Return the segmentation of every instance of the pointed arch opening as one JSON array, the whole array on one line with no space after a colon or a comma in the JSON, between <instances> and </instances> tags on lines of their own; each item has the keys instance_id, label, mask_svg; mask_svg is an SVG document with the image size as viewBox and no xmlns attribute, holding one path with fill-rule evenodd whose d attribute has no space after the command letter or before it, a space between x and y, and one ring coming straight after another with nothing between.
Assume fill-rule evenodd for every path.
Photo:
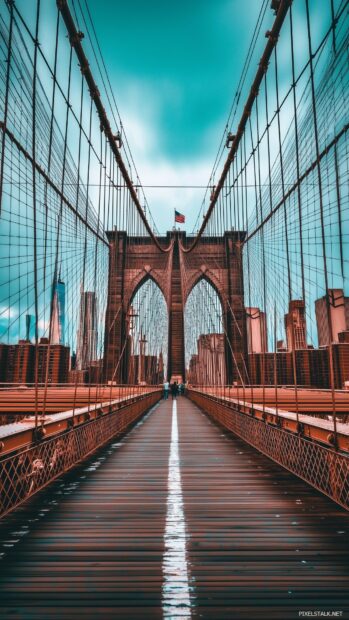
<instances>
[{"instance_id":1,"label":"pointed arch opening","mask_svg":"<svg viewBox=\"0 0 349 620\"><path fill-rule=\"evenodd\" d=\"M184 314L186 376L191 385L218 385L222 386L226 384L226 367L224 315L220 297L216 288L203 276L193 287L187 298Z\"/></svg>"},{"instance_id":2,"label":"pointed arch opening","mask_svg":"<svg viewBox=\"0 0 349 620\"><path fill-rule=\"evenodd\" d=\"M168 355L168 311L165 298L160 288L152 277L148 275L139 283L133 293L127 309L126 320L126 342L128 363L127 364L127 384L154 385L162 383L167 373Z\"/></svg>"}]
</instances>

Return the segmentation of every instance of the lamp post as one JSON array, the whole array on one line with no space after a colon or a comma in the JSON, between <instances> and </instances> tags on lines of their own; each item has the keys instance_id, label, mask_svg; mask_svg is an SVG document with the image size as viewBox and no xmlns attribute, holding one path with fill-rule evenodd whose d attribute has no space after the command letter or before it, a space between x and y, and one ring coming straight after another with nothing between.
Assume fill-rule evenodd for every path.
<instances>
[{"instance_id":1,"label":"lamp post","mask_svg":"<svg viewBox=\"0 0 349 620\"><path fill-rule=\"evenodd\" d=\"M138 383L141 384L145 383L144 374L145 351L147 341L145 337L146 336L141 333L141 334L139 342L139 355L138 376Z\"/></svg>"}]
</instances>

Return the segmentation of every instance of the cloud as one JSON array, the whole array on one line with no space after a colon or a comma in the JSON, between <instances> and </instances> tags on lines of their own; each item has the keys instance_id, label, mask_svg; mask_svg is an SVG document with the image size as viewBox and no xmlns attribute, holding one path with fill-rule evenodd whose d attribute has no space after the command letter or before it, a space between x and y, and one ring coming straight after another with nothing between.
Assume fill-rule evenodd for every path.
<instances>
[{"instance_id":1,"label":"cloud","mask_svg":"<svg viewBox=\"0 0 349 620\"><path fill-rule=\"evenodd\" d=\"M146 117L138 115L131 111L126 113L124 116L124 126L128 142L135 160L136 166L138 167L139 162L155 155L159 152L159 135L155 123L149 122Z\"/></svg>"},{"instance_id":2,"label":"cloud","mask_svg":"<svg viewBox=\"0 0 349 620\"><path fill-rule=\"evenodd\" d=\"M212 168L212 159L208 157L196 158L183 158L179 160L162 154L159 145L161 141L161 128L155 123L148 124L138 116L128 113L124 115L126 131L142 184L156 186L202 186L207 182ZM180 210L187 216L186 229L190 232L195 222L204 194L204 189L200 189L177 187L155 188L145 188L145 193L158 229L163 232L172 228L173 224L173 212L175 208Z\"/></svg>"},{"instance_id":3,"label":"cloud","mask_svg":"<svg viewBox=\"0 0 349 620\"><path fill-rule=\"evenodd\" d=\"M17 317L18 315L18 310L16 307L12 306L7 306L1 305L0 308L0 316L3 321L12 319Z\"/></svg>"}]
</instances>

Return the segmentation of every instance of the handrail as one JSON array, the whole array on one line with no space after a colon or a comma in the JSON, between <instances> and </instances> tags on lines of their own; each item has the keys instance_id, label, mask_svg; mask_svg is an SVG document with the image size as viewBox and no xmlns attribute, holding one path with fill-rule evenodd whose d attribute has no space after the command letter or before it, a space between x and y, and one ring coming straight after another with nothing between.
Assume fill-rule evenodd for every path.
<instances>
[{"instance_id":1,"label":"handrail","mask_svg":"<svg viewBox=\"0 0 349 620\"><path fill-rule=\"evenodd\" d=\"M229 408L233 408L240 413L260 421L274 426L278 428L309 439L317 443L333 448L334 442L333 425L328 421L308 415L308 412L297 415L294 411L263 405L260 403L254 403L238 398L227 397L220 395L216 395L209 391L195 388L191 388L189 391L193 392ZM338 446L339 450L349 454L349 428L347 424L338 423Z\"/></svg>"},{"instance_id":2,"label":"handrail","mask_svg":"<svg viewBox=\"0 0 349 620\"><path fill-rule=\"evenodd\" d=\"M68 410L39 417L40 425L36 428L34 415L27 416L20 421L0 426L0 453L1 457L10 453L31 445L39 440L47 439L65 432L71 428L75 428L87 422L98 418L129 405L135 402L139 402L156 392L161 392L163 388L155 387L140 394L135 394L107 400L94 404L90 404L83 407Z\"/></svg>"}]
</instances>

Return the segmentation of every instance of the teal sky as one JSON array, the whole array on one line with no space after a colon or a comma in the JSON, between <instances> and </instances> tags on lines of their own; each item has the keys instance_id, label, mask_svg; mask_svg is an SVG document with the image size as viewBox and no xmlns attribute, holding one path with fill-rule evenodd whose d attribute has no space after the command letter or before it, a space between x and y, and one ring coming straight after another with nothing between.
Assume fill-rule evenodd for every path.
<instances>
[{"instance_id":1,"label":"teal sky","mask_svg":"<svg viewBox=\"0 0 349 620\"><path fill-rule=\"evenodd\" d=\"M113 129L117 130L89 40L86 25L81 16L80 5L85 16L87 2L102 51L108 74L139 174L144 185L207 185L263 0L242 3L237 0L201 0L172 3L155 1L146 4L140 0L130 3L108 0L69 0L69 5L79 29L85 33L83 45ZM172 228L174 207L186 215L186 223L183 227L190 233L195 225L204 195L204 189L146 189L146 194L158 231L163 232ZM31 286L31 229L23 225L21 250L26 258L22 264L14 260L16 270L9 280L4 270L3 299L4 315L1 320L8 338L15 341L20 331L14 317L32 312L32 294L28 294L27 307L19 307L21 298L18 293L25 278L27 289ZM53 66L57 13L56 0L43 0L41 4L39 40L49 64ZM261 55L266 43L264 34L272 25L275 18L267 0L265 16L232 130L236 127ZM303 67L307 57L307 36L304 12L305 0L295 0L293 4L296 38L296 73ZM7 261L7 252L18 253L17 228L12 225L14 215L28 199L25 183L18 189L11 176L12 207L7 210L11 217L3 225L10 227L13 240L3 247L3 261ZM290 46L287 19L278 43L280 100L290 84ZM309 0L311 11L311 24L314 46L318 45L330 22L330 2L320 3L316 0ZM70 48L65 27L61 18L57 78L65 93L68 83L68 67ZM64 278L75 291L81 283L80 259L71 260L67 251L63 273ZM45 103L46 114L51 100L52 78L39 57L38 69L41 87L40 97ZM99 197L99 169L95 158L89 177L89 199L93 210L97 213ZM81 91L81 74L73 54L73 76L70 97L75 113L79 110ZM58 145L62 145L66 107L62 96L56 93L55 116ZM68 147L73 170L77 163L78 124L69 122ZM17 5L31 33L35 28L35 13L32 2L18 0ZM286 141L288 128L293 126L293 104L289 97L281 112L282 133ZM278 140L275 122L270 131L273 161L278 165ZM87 178L88 147L85 140L82 149L80 176L83 181ZM12 87L14 121L22 123L26 98L22 106L15 105L16 88ZM98 147L101 136L96 112L93 117L92 143ZM272 67L269 85L269 110L275 110L276 106ZM267 159L262 156L261 167L262 183L268 180ZM51 290L51 261L42 290ZM306 72L297 87L300 100L308 79ZM87 129L89 104L86 97L84 103L83 126ZM30 123L26 126L22 139L30 144L31 128ZM250 190L249 212L255 212L255 194ZM224 149L216 179L220 174L228 151ZM326 58L324 53L316 69L319 77ZM70 330L75 338L76 327L74 317L70 323ZM83 251L75 240L72 248L78 255ZM316 260L317 255L311 245L308 255ZM44 147L38 154L46 167ZM45 147L48 136L42 128L42 142ZM94 287L92 282L85 282L85 291ZM40 319L44 330L47 321L47 316ZM29 58L33 51L31 41L28 47ZM8 11L3 3L2 9L8 20ZM308 107L302 105L302 119ZM284 242L280 237L277 253ZM104 291L98 291L98 297L103 299ZM295 241L295 266L298 249ZM311 297L323 295L321 290ZM285 303L280 316L287 310ZM337 8L341 0L334 0Z\"/></svg>"},{"instance_id":2,"label":"teal sky","mask_svg":"<svg viewBox=\"0 0 349 620\"><path fill-rule=\"evenodd\" d=\"M122 115L127 125L128 108L146 123L156 124L159 140L157 147L161 153L175 160L186 160L188 156L200 157L204 153L209 154L212 139L218 127L224 124L241 69L248 44L261 3L257 0L246 11L239 0L222 0L182 1L175 3L153 0L150 4L139 0L128 3L116 3L110 0L103 3L103 11L100 10L100 2L90 0L90 7L117 98L120 102Z\"/></svg>"},{"instance_id":3,"label":"teal sky","mask_svg":"<svg viewBox=\"0 0 349 620\"><path fill-rule=\"evenodd\" d=\"M104 0L102 10L100 0L89 0L89 6L120 112L141 179L144 184L206 184L211 170L261 5L261 0L245 3L235 0L181 0L175 3L156 0L146 3L140 0L125 3ZM204 190L171 190L147 189L146 194L160 231L171 228L173 207L183 210L187 217L187 231L191 230L203 197ZM268 24L273 22L273 12L267 8ZM258 46L266 44L263 37Z\"/></svg>"}]
</instances>

